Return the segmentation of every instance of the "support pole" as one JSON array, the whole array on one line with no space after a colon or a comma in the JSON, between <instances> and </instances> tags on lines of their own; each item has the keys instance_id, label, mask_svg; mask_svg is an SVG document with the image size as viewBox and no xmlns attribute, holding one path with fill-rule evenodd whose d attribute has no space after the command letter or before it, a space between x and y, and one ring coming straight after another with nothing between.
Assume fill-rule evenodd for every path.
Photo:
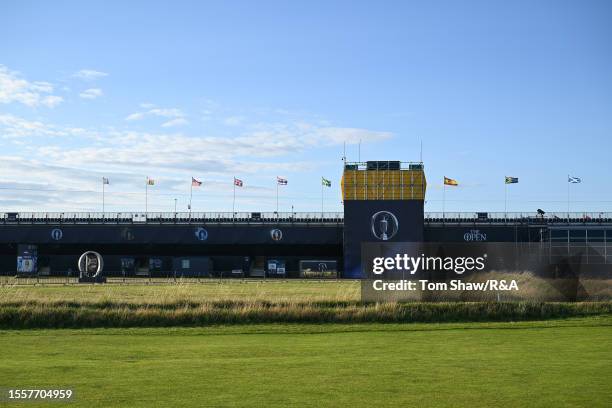
<instances>
[{"instance_id":1,"label":"support pole","mask_svg":"<svg viewBox=\"0 0 612 408\"><path fill-rule=\"evenodd\" d=\"M420 143L420 162L422 165L423 159L423 142L421 138Z\"/></svg>"},{"instance_id":2,"label":"support pole","mask_svg":"<svg viewBox=\"0 0 612 408\"><path fill-rule=\"evenodd\" d=\"M507 184L504 179L504 183L505 189L504 187L505 192L504 207L504 218L507 219Z\"/></svg>"},{"instance_id":3,"label":"support pole","mask_svg":"<svg viewBox=\"0 0 612 408\"><path fill-rule=\"evenodd\" d=\"M148 177L147 177L145 185L145 214L148 214L148 179L149 181Z\"/></svg>"},{"instance_id":4,"label":"support pole","mask_svg":"<svg viewBox=\"0 0 612 408\"><path fill-rule=\"evenodd\" d=\"M233 185L233 199L232 214L232 218L234 218L235 214L235 209L236 191L236 179L234 176Z\"/></svg>"},{"instance_id":5,"label":"support pole","mask_svg":"<svg viewBox=\"0 0 612 408\"><path fill-rule=\"evenodd\" d=\"M570 176L568 173L567 180L567 219L569 224L570 214L570 184L569 179L570 181Z\"/></svg>"},{"instance_id":6,"label":"support pole","mask_svg":"<svg viewBox=\"0 0 612 408\"><path fill-rule=\"evenodd\" d=\"M102 212L104 215L105 211L105 181L103 176L102 178Z\"/></svg>"},{"instance_id":7,"label":"support pole","mask_svg":"<svg viewBox=\"0 0 612 408\"><path fill-rule=\"evenodd\" d=\"M279 205L279 183L277 178L276 191L276 211L278 217Z\"/></svg>"},{"instance_id":8,"label":"support pole","mask_svg":"<svg viewBox=\"0 0 612 408\"><path fill-rule=\"evenodd\" d=\"M192 205L192 201L193 183L193 178L190 185L190 194L189 207L189 211L190 217L191 219Z\"/></svg>"},{"instance_id":9,"label":"support pole","mask_svg":"<svg viewBox=\"0 0 612 408\"><path fill-rule=\"evenodd\" d=\"M444 183L443 186L443 217L443 221L444 223L445 215L445 199L446 183Z\"/></svg>"},{"instance_id":10,"label":"support pole","mask_svg":"<svg viewBox=\"0 0 612 408\"><path fill-rule=\"evenodd\" d=\"M321 184L321 218L323 218L324 206L324 201L323 197L324 191L323 179L322 177Z\"/></svg>"}]
</instances>

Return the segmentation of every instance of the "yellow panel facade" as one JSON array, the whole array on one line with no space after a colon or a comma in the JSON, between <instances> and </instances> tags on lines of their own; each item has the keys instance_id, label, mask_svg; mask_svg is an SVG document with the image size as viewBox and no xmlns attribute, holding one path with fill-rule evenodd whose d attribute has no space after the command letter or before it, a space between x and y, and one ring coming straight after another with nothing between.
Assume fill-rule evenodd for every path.
<instances>
[{"instance_id":1,"label":"yellow panel facade","mask_svg":"<svg viewBox=\"0 0 612 408\"><path fill-rule=\"evenodd\" d=\"M423 170L345 170L343 176L342 182L343 200L424 200L426 187L426 180Z\"/></svg>"}]
</instances>

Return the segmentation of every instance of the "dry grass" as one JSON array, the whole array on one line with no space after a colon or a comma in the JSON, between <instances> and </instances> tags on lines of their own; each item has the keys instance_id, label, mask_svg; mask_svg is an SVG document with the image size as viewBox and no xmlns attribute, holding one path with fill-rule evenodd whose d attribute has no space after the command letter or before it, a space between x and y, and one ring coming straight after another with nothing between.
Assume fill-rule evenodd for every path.
<instances>
[{"instance_id":1,"label":"dry grass","mask_svg":"<svg viewBox=\"0 0 612 408\"><path fill-rule=\"evenodd\" d=\"M281 302L319 302L324 301L339 302L360 301L360 286L358 281L327 281L235 280L207 280L199 284L192 280L186 280L171 284L118 284L95 285L46 285L42 286L10 285L0 286L0 307L8 303L17 303L39 302L47 303L62 302L73 302L81 304L108 302L119 302L148 305L229 301L252 302L262 301Z\"/></svg>"},{"instance_id":2,"label":"dry grass","mask_svg":"<svg viewBox=\"0 0 612 408\"><path fill-rule=\"evenodd\" d=\"M551 303L541 302L497 302L493 301L465 302L450 301L440 302L407 302L365 303L360 301L360 283L353 281L242 281L210 282L205 284L145 285L90 285L22 287L6 286L0 288L0 328L124 327L195 326L222 324L281 323L442 322L485 321L512 321L612 314L612 302Z\"/></svg>"}]
</instances>

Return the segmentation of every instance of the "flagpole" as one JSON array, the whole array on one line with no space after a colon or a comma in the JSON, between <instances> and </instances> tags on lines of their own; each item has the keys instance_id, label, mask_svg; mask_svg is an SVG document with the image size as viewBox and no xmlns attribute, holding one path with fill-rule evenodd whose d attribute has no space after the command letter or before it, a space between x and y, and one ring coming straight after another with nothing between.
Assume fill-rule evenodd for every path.
<instances>
[{"instance_id":1,"label":"flagpole","mask_svg":"<svg viewBox=\"0 0 612 408\"><path fill-rule=\"evenodd\" d=\"M236 179L234 176L233 187L233 199L232 214L232 218L234 218L235 214L235 209L236 191Z\"/></svg>"},{"instance_id":2,"label":"flagpole","mask_svg":"<svg viewBox=\"0 0 612 408\"><path fill-rule=\"evenodd\" d=\"M102 210L103 215L105 211L105 189L104 185L105 185L104 181L104 177L102 177Z\"/></svg>"},{"instance_id":3,"label":"flagpole","mask_svg":"<svg viewBox=\"0 0 612 408\"><path fill-rule=\"evenodd\" d=\"M324 207L323 198L324 190L323 179L322 177L321 184L321 218L323 218Z\"/></svg>"},{"instance_id":4,"label":"flagpole","mask_svg":"<svg viewBox=\"0 0 612 408\"><path fill-rule=\"evenodd\" d=\"M190 194L189 211L190 217L191 219L192 205L192 201L193 183L193 176L192 179L190 186Z\"/></svg>"},{"instance_id":5,"label":"flagpole","mask_svg":"<svg viewBox=\"0 0 612 408\"><path fill-rule=\"evenodd\" d=\"M504 184L505 188L505 196L504 209L505 217L503 218L507 219L507 185L506 180Z\"/></svg>"},{"instance_id":6,"label":"flagpole","mask_svg":"<svg viewBox=\"0 0 612 408\"><path fill-rule=\"evenodd\" d=\"M276 211L278 217L279 203L279 182L277 178L276 193Z\"/></svg>"},{"instance_id":7,"label":"flagpole","mask_svg":"<svg viewBox=\"0 0 612 408\"><path fill-rule=\"evenodd\" d=\"M570 184L569 179L570 181L570 176L568 173L567 180L567 216L568 222L569 224L570 214Z\"/></svg>"},{"instance_id":8,"label":"flagpole","mask_svg":"<svg viewBox=\"0 0 612 408\"><path fill-rule=\"evenodd\" d=\"M148 214L148 183L149 178L147 176L145 186L145 214Z\"/></svg>"},{"instance_id":9,"label":"flagpole","mask_svg":"<svg viewBox=\"0 0 612 408\"><path fill-rule=\"evenodd\" d=\"M443 188L443 217L443 221L444 223L445 213L445 194L446 188L446 184L444 181Z\"/></svg>"}]
</instances>

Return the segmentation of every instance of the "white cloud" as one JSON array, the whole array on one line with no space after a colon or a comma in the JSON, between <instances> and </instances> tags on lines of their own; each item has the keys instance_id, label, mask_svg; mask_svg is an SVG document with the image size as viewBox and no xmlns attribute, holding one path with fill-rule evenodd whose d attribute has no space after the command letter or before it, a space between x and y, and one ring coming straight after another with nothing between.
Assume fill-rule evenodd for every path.
<instances>
[{"instance_id":1,"label":"white cloud","mask_svg":"<svg viewBox=\"0 0 612 408\"><path fill-rule=\"evenodd\" d=\"M18 72L12 71L0 64L0 103L6 104L16 102L31 107L45 106L51 108L55 107L63 101L62 97L52 94L54 89L53 85L47 82L30 82L22 78Z\"/></svg>"},{"instance_id":2,"label":"white cloud","mask_svg":"<svg viewBox=\"0 0 612 408\"><path fill-rule=\"evenodd\" d=\"M156 116L171 118L183 117L185 116L183 112L179 109L173 108L167 109L169 108L154 108L150 110L147 113Z\"/></svg>"},{"instance_id":3,"label":"white cloud","mask_svg":"<svg viewBox=\"0 0 612 408\"><path fill-rule=\"evenodd\" d=\"M33 138L45 136L62 137L91 135L88 130L80 128L68 127L60 127L37 121L26 120L16 116L8 114L0 114L0 139L10 139L25 138L29 137Z\"/></svg>"},{"instance_id":4,"label":"white cloud","mask_svg":"<svg viewBox=\"0 0 612 408\"><path fill-rule=\"evenodd\" d=\"M47 82L39 81L35 82L34 82L30 85L31 89L38 92L49 93L53 92L53 85Z\"/></svg>"},{"instance_id":5,"label":"white cloud","mask_svg":"<svg viewBox=\"0 0 612 408\"><path fill-rule=\"evenodd\" d=\"M73 74L73 77L78 78L82 80L89 81L93 81L107 76L110 75L104 72L103 72L90 69L83 69L79 71L78 71Z\"/></svg>"},{"instance_id":6,"label":"white cloud","mask_svg":"<svg viewBox=\"0 0 612 408\"><path fill-rule=\"evenodd\" d=\"M101 89L97 88L92 88L85 90L79 94L80 97L86 99L95 99L103 95L103 91Z\"/></svg>"},{"instance_id":7,"label":"white cloud","mask_svg":"<svg viewBox=\"0 0 612 408\"><path fill-rule=\"evenodd\" d=\"M274 125L264 129L262 124L259 130L246 133L236 137L190 136L179 133L155 133L128 131L109 131L101 137L94 132L89 133L96 140L96 145L89 143L84 147L60 148L55 146L38 148L37 154L62 165L95 166L102 168L120 168L126 171L131 171L145 167L178 171L189 169L198 169L223 173L235 170L257 172L263 168L272 169L287 164L289 169L292 164L290 156L299 152L343 144L345 135L349 143L361 141L376 141L391 137L389 133L350 128L332 128L301 124L299 125ZM285 160L266 160L272 157L278 158L289 157ZM264 167L258 159L263 159L267 163ZM206 152L206 154L198 154L194 152Z\"/></svg>"},{"instance_id":8,"label":"white cloud","mask_svg":"<svg viewBox=\"0 0 612 408\"><path fill-rule=\"evenodd\" d=\"M180 109L174 108L158 108L151 104L141 104L141 107L148 109L147 111L132 113L125 118L126 121L132 121L141 120L148 116L162 117L172 119L163 123L161 127L170 127L184 125L188 123L186 116Z\"/></svg>"},{"instance_id":9,"label":"white cloud","mask_svg":"<svg viewBox=\"0 0 612 408\"><path fill-rule=\"evenodd\" d=\"M125 120L127 121L131 121L143 119L145 117L145 113L144 113L138 112L140 113L134 113L127 116Z\"/></svg>"},{"instance_id":10,"label":"white cloud","mask_svg":"<svg viewBox=\"0 0 612 408\"><path fill-rule=\"evenodd\" d=\"M169 127L173 127L178 126L185 125L189 122L186 119L182 118L176 118L163 123L161 126L166 128Z\"/></svg>"},{"instance_id":11,"label":"white cloud","mask_svg":"<svg viewBox=\"0 0 612 408\"><path fill-rule=\"evenodd\" d=\"M70 211L99 209L95 181L103 176L112 178L113 189L136 192L114 196L113 201L117 211L134 209L139 206L139 196L144 175L149 174L160 180L154 192L164 190L170 195L174 191L180 196L185 190L185 181L192 175L206 175L207 194L219 194L222 204L229 185L224 180L230 180L236 173L249 180L256 180L264 175L287 174L298 172L314 172L322 163L316 160L296 161L296 154L333 148L344 143L379 141L392 136L388 133L356 128L344 128L305 122L287 123L260 123L255 126L242 128L245 132L232 138L209 135L190 135L168 131L157 133L110 129L105 131L57 125L34 120L28 120L8 114L0 114L0 139L4 138L18 153L0 157L0 188L3 184L17 183L19 188L41 184L60 192L43 195L29 191L17 193L10 188L0 191L0 205L24 211L28 208L60 209ZM179 110L162 109L149 114L170 119L166 123L185 118L175 117ZM257 181L252 181L242 195L257 193ZM84 190L88 191L73 194L72 190ZM256 204L264 203L265 199L255 200Z\"/></svg>"}]
</instances>

